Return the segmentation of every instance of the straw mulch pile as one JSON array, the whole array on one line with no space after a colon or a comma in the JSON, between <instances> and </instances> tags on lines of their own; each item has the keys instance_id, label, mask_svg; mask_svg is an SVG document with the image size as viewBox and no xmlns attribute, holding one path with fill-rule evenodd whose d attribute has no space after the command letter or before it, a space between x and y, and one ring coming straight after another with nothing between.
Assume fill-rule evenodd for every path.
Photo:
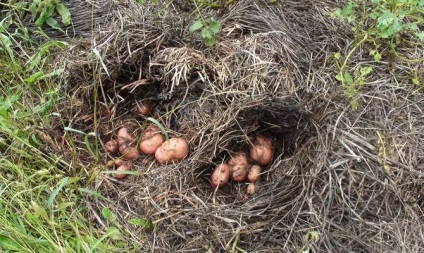
<instances>
[{"instance_id":1,"label":"straw mulch pile","mask_svg":"<svg viewBox=\"0 0 424 253\"><path fill-rule=\"evenodd\" d=\"M112 17L106 24L95 29L93 37L79 38L65 59L67 67L65 91L70 95L60 106L62 118L60 124L86 132L96 131L102 144L112 137L118 128L125 126L140 134L147 121L130 110L139 102L148 99L154 101L155 113L171 135L186 137L190 143L190 156L178 164L159 166L152 157L140 157L133 168L141 174L117 182L110 174L100 173L109 158L100 144L100 164L95 164L80 135L71 133L78 148L66 150L66 141L59 152L75 166L86 173L92 188L113 201L90 198L87 202L91 216L101 229L107 226L99 212L106 205L116 213L122 226L130 231L127 240L139 242L140 252L237 252L236 248L251 252L334 252L422 252L424 248L424 96L411 85L408 67L423 73L423 66L389 62L387 58L376 64L362 47L353 54L352 61L363 66L372 66L374 71L356 98L359 104L358 110L353 111L339 84L335 81L336 69L332 56L334 52L347 52L354 36L345 25L327 15L338 3L334 1L291 1L270 5L265 1L245 0L219 10L202 10L205 16L212 15L224 25L214 47L208 49L197 34L189 34L188 27L195 19L192 6L173 3L163 5L123 3L104 10ZM246 149L249 138L258 132L272 138L275 147L273 163L266 167L255 194L248 197L245 184L231 184L219 190L212 189L208 181L213 167L234 152ZM127 223L129 219L140 217L153 221L154 229L150 231ZM405 48L398 48L408 58L424 58L424 51Z\"/></svg>"}]
</instances>

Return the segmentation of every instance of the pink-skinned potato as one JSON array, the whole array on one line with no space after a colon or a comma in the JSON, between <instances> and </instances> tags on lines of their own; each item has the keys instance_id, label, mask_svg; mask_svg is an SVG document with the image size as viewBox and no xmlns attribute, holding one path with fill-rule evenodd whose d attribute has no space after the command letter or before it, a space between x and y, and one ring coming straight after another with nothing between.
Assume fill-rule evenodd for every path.
<instances>
[{"instance_id":1,"label":"pink-skinned potato","mask_svg":"<svg viewBox=\"0 0 424 253\"><path fill-rule=\"evenodd\" d=\"M247 166L245 166L238 164L239 165L232 166L230 172L231 170L231 177L234 182L242 182L246 179L247 175Z\"/></svg>"},{"instance_id":2,"label":"pink-skinned potato","mask_svg":"<svg viewBox=\"0 0 424 253\"><path fill-rule=\"evenodd\" d=\"M187 141L183 138L179 138L175 137L171 138L167 141L163 142L163 144L156 150L155 154L155 158L159 164L170 164L168 163L178 162L185 158L188 154L189 150L189 145Z\"/></svg>"},{"instance_id":3,"label":"pink-skinned potato","mask_svg":"<svg viewBox=\"0 0 424 253\"><path fill-rule=\"evenodd\" d=\"M152 108L152 102L149 100L145 100L136 105L136 107L134 109L135 112L144 116L146 116L151 112Z\"/></svg>"},{"instance_id":4,"label":"pink-skinned potato","mask_svg":"<svg viewBox=\"0 0 424 253\"><path fill-rule=\"evenodd\" d=\"M150 155L155 154L158 148L164 143L165 139L161 134L157 134L152 136L148 139L140 141L139 148L138 146L140 152L146 155Z\"/></svg>"},{"instance_id":5,"label":"pink-skinned potato","mask_svg":"<svg viewBox=\"0 0 424 253\"><path fill-rule=\"evenodd\" d=\"M256 192L255 191L256 185L253 183L249 183L249 185L247 187L247 194L252 195Z\"/></svg>"},{"instance_id":6,"label":"pink-skinned potato","mask_svg":"<svg viewBox=\"0 0 424 253\"><path fill-rule=\"evenodd\" d=\"M119 150L120 153L125 159L130 160L134 160L138 158L140 154L137 148L132 146L123 144L124 145L120 145Z\"/></svg>"},{"instance_id":7,"label":"pink-skinned potato","mask_svg":"<svg viewBox=\"0 0 424 253\"><path fill-rule=\"evenodd\" d=\"M214 187L220 187L225 186L228 182L230 177L231 171L230 173L230 168L228 164L222 163L215 167L214 171L211 176L211 185Z\"/></svg>"},{"instance_id":8,"label":"pink-skinned potato","mask_svg":"<svg viewBox=\"0 0 424 253\"><path fill-rule=\"evenodd\" d=\"M229 166L232 180L236 182L241 182L245 180L247 175L247 173L248 163L246 154L239 152L241 153L237 153L230 158L227 163Z\"/></svg>"},{"instance_id":9,"label":"pink-skinned potato","mask_svg":"<svg viewBox=\"0 0 424 253\"><path fill-rule=\"evenodd\" d=\"M119 150L118 149L119 145L118 147L118 141L113 139L105 143L105 148L107 152L111 155L113 155L117 154Z\"/></svg>"},{"instance_id":10,"label":"pink-skinned potato","mask_svg":"<svg viewBox=\"0 0 424 253\"><path fill-rule=\"evenodd\" d=\"M149 124L146 128L143 134L143 140L146 139L148 139L155 135L160 134L161 134L161 132L158 126L154 124Z\"/></svg>"},{"instance_id":11,"label":"pink-skinned potato","mask_svg":"<svg viewBox=\"0 0 424 253\"><path fill-rule=\"evenodd\" d=\"M132 144L133 143L135 139L132 135L128 133L128 129L124 127L122 128L120 128L117 133L118 141L119 146Z\"/></svg>"},{"instance_id":12,"label":"pink-skinned potato","mask_svg":"<svg viewBox=\"0 0 424 253\"><path fill-rule=\"evenodd\" d=\"M260 178L260 174L262 170L262 168L258 165L253 165L250 169L250 170L248 174L248 181L252 183L256 183Z\"/></svg>"},{"instance_id":13,"label":"pink-skinned potato","mask_svg":"<svg viewBox=\"0 0 424 253\"><path fill-rule=\"evenodd\" d=\"M125 165L125 161L121 159L118 159L114 161L115 166L119 167L123 165L124 163Z\"/></svg>"},{"instance_id":14,"label":"pink-skinned potato","mask_svg":"<svg viewBox=\"0 0 424 253\"><path fill-rule=\"evenodd\" d=\"M246 154L241 152L239 152L235 154L228 160L227 164L231 167L231 166L239 164L243 164L247 165L248 163Z\"/></svg>"},{"instance_id":15,"label":"pink-skinned potato","mask_svg":"<svg viewBox=\"0 0 424 253\"><path fill-rule=\"evenodd\" d=\"M130 171L132 168L132 162L130 162L128 161L121 165L116 169L117 173L119 171ZM121 180L125 178L127 175L128 174L116 173L115 175L115 179Z\"/></svg>"},{"instance_id":16,"label":"pink-skinned potato","mask_svg":"<svg viewBox=\"0 0 424 253\"><path fill-rule=\"evenodd\" d=\"M271 161L273 152L272 143L270 139L261 135L257 135L259 136L256 136L249 148L250 158L255 162L259 164L264 166L269 164Z\"/></svg>"},{"instance_id":17,"label":"pink-skinned potato","mask_svg":"<svg viewBox=\"0 0 424 253\"><path fill-rule=\"evenodd\" d=\"M155 154L156 150L162 145L165 140L166 139L162 136L161 132L158 127L154 124L150 124L146 129L144 132L142 140L140 142L138 147L140 152L146 155L150 155Z\"/></svg>"}]
</instances>

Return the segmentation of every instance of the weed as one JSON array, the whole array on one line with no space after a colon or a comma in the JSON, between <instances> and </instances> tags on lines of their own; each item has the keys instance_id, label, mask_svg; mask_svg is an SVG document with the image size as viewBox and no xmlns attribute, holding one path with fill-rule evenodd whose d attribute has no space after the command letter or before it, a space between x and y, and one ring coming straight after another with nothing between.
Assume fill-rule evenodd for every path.
<instances>
[{"instance_id":1,"label":"weed","mask_svg":"<svg viewBox=\"0 0 424 253\"><path fill-rule=\"evenodd\" d=\"M195 31L200 31L200 35L203 40L208 47L212 47L215 43L217 34L221 31L221 23L216 21L211 18L204 18L200 10L198 3L198 1L193 1L196 7L196 12L198 13L198 17L196 21L189 27L189 32L192 33L197 32ZM208 5L213 5L215 4L210 1L200 1L200 5L205 5L210 7L212 7ZM223 6L224 2L222 2L218 5L219 7ZM227 1L228 3L231 1Z\"/></svg>"},{"instance_id":2,"label":"weed","mask_svg":"<svg viewBox=\"0 0 424 253\"><path fill-rule=\"evenodd\" d=\"M342 20L346 20L355 27L356 31L363 33L367 33L370 40L385 39L389 39L392 48L395 48L401 41L400 36L404 34L413 34L422 42L424 42L424 32L420 30L418 25L423 24L424 20L423 12L424 12L424 0L405 0L401 1L395 0L373 0L371 1L350 1L342 8L335 9L334 16ZM365 29L360 31L359 29L365 26Z\"/></svg>"},{"instance_id":3,"label":"weed","mask_svg":"<svg viewBox=\"0 0 424 253\"><path fill-rule=\"evenodd\" d=\"M388 43L389 53L405 61L423 61L424 59L420 59L408 60L401 57L396 50L400 44L408 39L409 34L415 37L420 43L424 43L424 32L418 27L424 23L424 0L405 0L401 1L393 0L373 0L371 1L348 1L346 5L342 8L336 8L332 14L336 18L346 21L353 26L355 33L355 40L352 48L347 55L343 57L340 52L336 52L334 56L338 69L336 78L341 84L344 90L344 94L350 99L352 99L351 108L355 111L359 105L355 98L360 89L366 84L366 78L373 71L372 67L358 67L351 68L348 66L353 53L365 43L370 43L372 46L368 53L372 56L375 62L380 62L384 54L381 50L383 43ZM417 75L410 78L414 84L420 83Z\"/></svg>"},{"instance_id":4,"label":"weed","mask_svg":"<svg viewBox=\"0 0 424 253\"><path fill-rule=\"evenodd\" d=\"M53 18L53 15L56 11L61 17L61 21L64 26L67 26L71 24L71 14L67 7L59 0L35 0L31 2L33 3L29 3L29 10L31 13L36 25L39 27L43 26L45 23L51 27L55 29L61 30L61 26L57 20Z\"/></svg>"},{"instance_id":5,"label":"weed","mask_svg":"<svg viewBox=\"0 0 424 253\"><path fill-rule=\"evenodd\" d=\"M314 244L318 242L320 237L318 232L313 230L314 231L310 231L304 236L303 241L303 245L302 247L297 249L297 252L300 253L307 253L311 252L311 248L312 244Z\"/></svg>"},{"instance_id":6,"label":"weed","mask_svg":"<svg viewBox=\"0 0 424 253\"><path fill-rule=\"evenodd\" d=\"M216 36L221 30L221 24L218 22L210 18L208 19L203 19L203 17L202 17L198 19L189 27L189 32L193 33L196 31L200 31L200 35L204 41L207 46L211 47L215 44L216 40Z\"/></svg>"}]
</instances>

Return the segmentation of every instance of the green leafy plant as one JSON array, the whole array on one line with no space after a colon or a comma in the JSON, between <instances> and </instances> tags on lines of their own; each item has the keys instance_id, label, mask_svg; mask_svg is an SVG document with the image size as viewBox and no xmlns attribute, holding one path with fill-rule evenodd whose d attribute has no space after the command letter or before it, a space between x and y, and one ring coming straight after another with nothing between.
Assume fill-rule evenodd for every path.
<instances>
[{"instance_id":1,"label":"green leafy plant","mask_svg":"<svg viewBox=\"0 0 424 253\"><path fill-rule=\"evenodd\" d=\"M349 67L350 59L354 52L360 48L370 48L368 52L373 58L375 62L380 62L386 53L382 51L389 49L390 54L403 60L410 62L424 61L424 59L406 59L399 55L396 50L397 46L411 38L410 43L424 43L424 32L418 27L424 23L424 0L384 0L358 1L350 0L341 8L337 8L332 12L332 16L345 21L352 25L355 35L353 46L346 56L342 56L340 52L335 52L334 57L338 70L336 78L341 84L344 90L344 94L352 100L351 106L354 111L358 106L358 102L355 98L360 89L366 84L366 78L372 71L372 67ZM415 84L420 83L417 75L411 77L411 81ZM365 44L370 45L370 47L361 47Z\"/></svg>"},{"instance_id":2,"label":"green leafy plant","mask_svg":"<svg viewBox=\"0 0 424 253\"><path fill-rule=\"evenodd\" d=\"M45 23L51 27L56 29L60 29L60 25L57 20L52 17L55 12L58 12L61 17L61 22L62 20L63 25L67 26L71 24L71 14L69 10L61 1L57 0L35 0L30 4L29 9L32 14L34 18L38 17L35 22L36 25L40 27Z\"/></svg>"},{"instance_id":3,"label":"green leafy plant","mask_svg":"<svg viewBox=\"0 0 424 253\"><path fill-rule=\"evenodd\" d=\"M300 253L307 253L311 252L311 246L319 241L320 236L318 232L313 230L311 231L310 231L305 235L304 236L303 241L303 245L301 248L297 248L297 252Z\"/></svg>"},{"instance_id":4,"label":"green leafy plant","mask_svg":"<svg viewBox=\"0 0 424 253\"><path fill-rule=\"evenodd\" d=\"M341 57L340 53L335 53L334 57L336 61L339 71L337 75L336 74L336 79L341 82L341 84L344 90L344 95L349 99L351 99L351 106L352 110L357 110L358 106L358 102L356 98L357 94L362 87L366 84L366 79L369 74L373 71L373 68L369 66L365 67L355 67L352 69L346 70L346 66L340 63L340 57Z\"/></svg>"},{"instance_id":5,"label":"green leafy plant","mask_svg":"<svg viewBox=\"0 0 424 253\"><path fill-rule=\"evenodd\" d=\"M221 30L221 23L218 22L212 19L205 19L201 18L197 20L189 27L189 32L193 33L197 31L200 31L200 35L205 42L207 46L211 47L215 44L216 40L216 36Z\"/></svg>"},{"instance_id":6,"label":"green leafy plant","mask_svg":"<svg viewBox=\"0 0 424 253\"><path fill-rule=\"evenodd\" d=\"M386 39L390 39L392 44L395 45L399 43L398 37L404 34L409 34L414 35L422 42L424 42L424 32L420 30L419 25L424 23L424 0L376 0L364 1L350 1L342 8L336 8L332 15L340 19L345 20L352 24L357 28L365 26L364 32L368 33L369 37L373 39L379 38Z\"/></svg>"},{"instance_id":7,"label":"green leafy plant","mask_svg":"<svg viewBox=\"0 0 424 253\"><path fill-rule=\"evenodd\" d=\"M344 60L342 60L342 56L340 52L335 52L334 57L338 69L338 73L336 74L336 78L341 84L344 91L344 95L351 100L351 106L352 110L357 110L358 106L358 102L356 98L357 94L362 87L366 84L366 77L372 72L373 68L368 66L366 67L359 67L357 66L353 68L348 68L348 61L352 55L357 49L367 38L366 34L363 39L357 43L355 47L344 57Z\"/></svg>"},{"instance_id":8,"label":"green leafy plant","mask_svg":"<svg viewBox=\"0 0 424 253\"><path fill-rule=\"evenodd\" d=\"M133 225L145 228L147 230L152 230L154 227L154 225L152 221L146 219L140 218L131 218L133 219L129 219L128 222L129 223Z\"/></svg>"}]
</instances>

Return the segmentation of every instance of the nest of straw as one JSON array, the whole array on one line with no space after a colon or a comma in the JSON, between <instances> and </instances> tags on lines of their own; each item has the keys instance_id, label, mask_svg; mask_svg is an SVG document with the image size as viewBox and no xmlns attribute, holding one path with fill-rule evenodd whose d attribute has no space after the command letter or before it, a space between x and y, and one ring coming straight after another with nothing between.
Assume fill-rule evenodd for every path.
<instances>
[{"instance_id":1,"label":"nest of straw","mask_svg":"<svg viewBox=\"0 0 424 253\"><path fill-rule=\"evenodd\" d=\"M139 242L143 252L235 252L236 248L251 252L293 252L297 250L313 252L418 252L423 249L424 139L423 96L409 88L406 70L400 65L395 65L389 72L386 64L375 65L371 80L358 96L359 108L355 111L351 110L342 90L334 80L335 66L329 55L337 51L346 51L351 33L328 15L335 2L291 2L269 5L264 1L247 1L236 2L224 11L205 10L204 15L213 15L222 23L223 29L214 47L206 48L198 36L188 33L187 28L194 16L176 4L121 4L107 14L118 18L97 29L94 39L80 40L64 58L67 64L67 86L63 88L71 95L61 104L61 124L86 132L95 131L102 143L110 139L120 126L127 126L136 133L143 129L146 121L130 111L134 104L145 99L153 101L160 121L172 135L186 137L190 143L190 156L178 164L160 166L150 157L141 157L134 165L139 174L118 182L108 175L100 173L104 166L96 165L77 134L73 136L79 148L78 163L94 181L91 187L115 201L113 209L130 233L129 239ZM208 180L214 166L233 152L245 149L250 136L260 133L272 138L275 148L273 161L264 171L255 196L245 195L246 184L233 184L218 190L211 188ZM89 202L93 217L101 228L105 225L99 214L101 208L112 204L96 199ZM152 231L134 227L126 221L134 217L143 217L155 223ZM353 57L360 64L374 64L360 49ZM411 57L423 57L423 51L408 52ZM101 161L110 159L101 147ZM66 159L66 147L59 150ZM75 158L75 152L69 152L69 159Z\"/></svg>"}]
</instances>

